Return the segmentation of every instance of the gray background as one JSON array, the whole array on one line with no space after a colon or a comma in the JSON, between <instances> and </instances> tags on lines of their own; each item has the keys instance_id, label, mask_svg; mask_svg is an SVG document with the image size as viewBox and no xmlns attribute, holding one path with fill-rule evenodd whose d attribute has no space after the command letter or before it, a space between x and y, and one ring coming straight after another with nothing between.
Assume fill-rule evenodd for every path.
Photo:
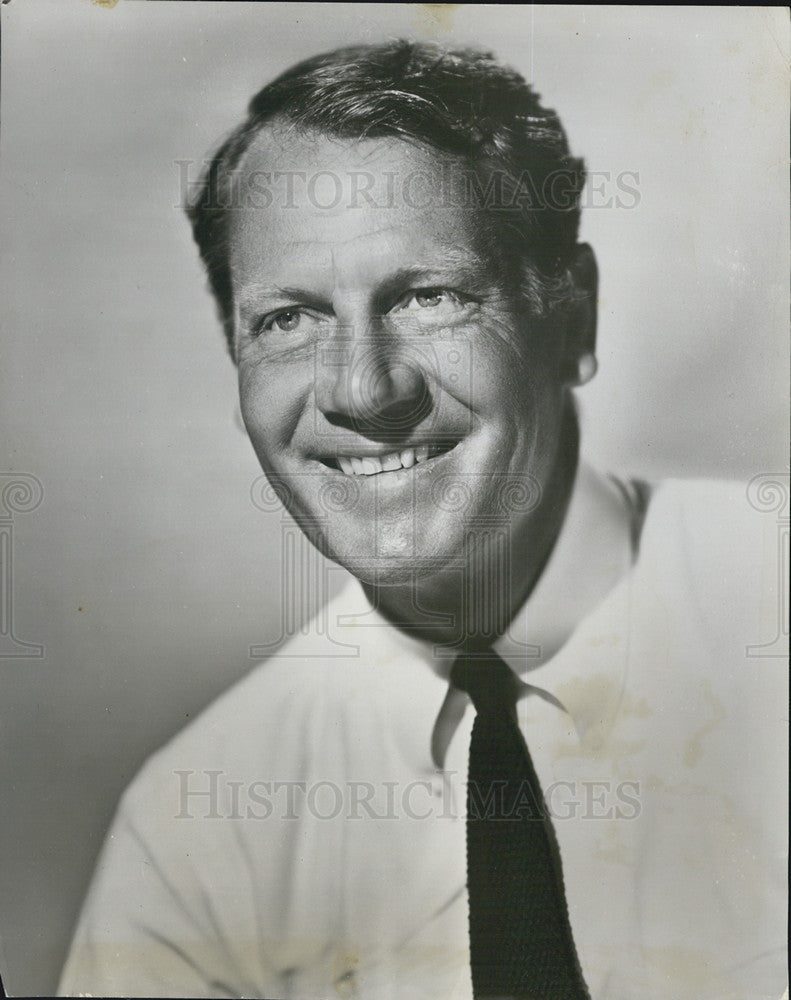
<instances>
[{"instance_id":1,"label":"gray background","mask_svg":"<svg viewBox=\"0 0 791 1000\"><path fill-rule=\"evenodd\" d=\"M601 264L600 375L580 394L588 454L605 467L638 474L749 477L786 468L788 219L786 186L788 13L769 9L467 7L129 2L107 7L82 0L15 0L2 7L2 134L0 145L2 241L0 390L3 436L0 470L33 473L43 485L43 501L35 511L14 516L13 629L19 639L45 645L41 659L1 659L0 939L3 977L10 994L52 991L76 913L117 796L146 756L251 665L248 647L280 635L281 514L259 510L249 495L259 470L236 418L235 383L179 202L179 160L199 160L239 118L251 93L294 60L340 44L400 35L484 44L533 79L593 171L639 171L639 206L589 209L582 233L595 247Z\"/></svg>"}]
</instances>

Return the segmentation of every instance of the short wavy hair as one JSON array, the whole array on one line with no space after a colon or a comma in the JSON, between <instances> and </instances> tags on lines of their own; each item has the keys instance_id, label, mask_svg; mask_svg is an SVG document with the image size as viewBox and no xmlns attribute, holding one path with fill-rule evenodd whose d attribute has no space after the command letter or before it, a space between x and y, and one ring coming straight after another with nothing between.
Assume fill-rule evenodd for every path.
<instances>
[{"instance_id":1,"label":"short wavy hair","mask_svg":"<svg viewBox=\"0 0 791 1000\"><path fill-rule=\"evenodd\" d=\"M519 73L498 63L491 53L466 48L448 50L435 45L401 40L381 44L352 46L322 54L293 66L257 93L249 103L247 119L229 135L206 166L185 206L230 347L233 351L233 301L228 238L232 185L236 168L261 129L276 119L297 128L352 140L386 137L401 138L458 158L472 170L496 170L520 197L511 199L511 211L492 210L503 259L518 263L520 286L532 313L541 315L567 301L573 293L565 275L577 242L581 193L585 177L583 161L570 155L566 134L556 113L543 107L538 96ZM555 190L559 197L541 197Z\"/></svg>"}]
</instances>

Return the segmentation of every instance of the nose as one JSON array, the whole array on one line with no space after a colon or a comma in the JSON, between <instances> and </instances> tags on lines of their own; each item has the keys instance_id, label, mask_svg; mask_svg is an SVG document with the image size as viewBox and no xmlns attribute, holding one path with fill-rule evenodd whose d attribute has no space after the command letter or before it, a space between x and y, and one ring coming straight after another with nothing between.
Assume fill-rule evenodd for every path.
<instances>
[{"instance_id":1,"label":"nose","mask_svg":"<svg viewBox=\"0 0 791 1000\"><path fill-rule=\"evenodd\" d=\"M426 360L415 345L399 343L382 328L369 327L366 335L358 338L348 330L340 331L329 343L325 342L319 360L316 382L316 405L329 423L349 429L370 438L384 441L402 439L429 414L433 404L424 372Z\"/></svg>"}]
</instances>

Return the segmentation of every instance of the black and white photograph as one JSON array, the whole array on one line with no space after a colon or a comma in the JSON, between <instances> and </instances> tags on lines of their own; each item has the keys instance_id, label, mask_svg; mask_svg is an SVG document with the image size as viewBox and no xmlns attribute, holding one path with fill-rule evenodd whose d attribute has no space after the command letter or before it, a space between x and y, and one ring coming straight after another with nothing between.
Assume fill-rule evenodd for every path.
<instances>
[{"instance_id":1,"label":"black and white photograph","mask_svg":"<svg viewBox=\"0 0 791 1000\"><path fill-rule=\"evenodd\" d=\"M407 1000L788 1000L789 274L789 9L777 7L231 2L216 0L2 0L0 21L0 995L13 996Z\"/></svg>"}]
</instances>

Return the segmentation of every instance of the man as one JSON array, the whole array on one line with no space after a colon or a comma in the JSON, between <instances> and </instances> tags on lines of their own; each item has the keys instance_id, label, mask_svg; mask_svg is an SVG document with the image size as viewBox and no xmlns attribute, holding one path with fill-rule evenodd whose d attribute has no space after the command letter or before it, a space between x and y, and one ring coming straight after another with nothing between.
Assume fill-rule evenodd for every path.
<instances>
[{"instance_id":1,"label":"man","mask_svg":"<svg viewBox=\"0 0 791 1000\"><path fill-rule=\"evenodd\" d=\"M783 802L774 781L782 752L783 677L744 656L759 627L761 524L738 488L718 483L619 483L578 461L578 425L571 391L594 376L596 269L591 248L576 243L583 164L570 155L563 127L519 76L484 54L398 42L333 52L294 67L252 99L247 120L220 148L188 210L238 371L242 416L263 468L278 496L313 543L356 578L313 624L221 698L147 764L122 800L84 909L61 985L62 994L395 998L450 997L736 998L780 996L784 988Z\"/></svg>"}]
</instances>

